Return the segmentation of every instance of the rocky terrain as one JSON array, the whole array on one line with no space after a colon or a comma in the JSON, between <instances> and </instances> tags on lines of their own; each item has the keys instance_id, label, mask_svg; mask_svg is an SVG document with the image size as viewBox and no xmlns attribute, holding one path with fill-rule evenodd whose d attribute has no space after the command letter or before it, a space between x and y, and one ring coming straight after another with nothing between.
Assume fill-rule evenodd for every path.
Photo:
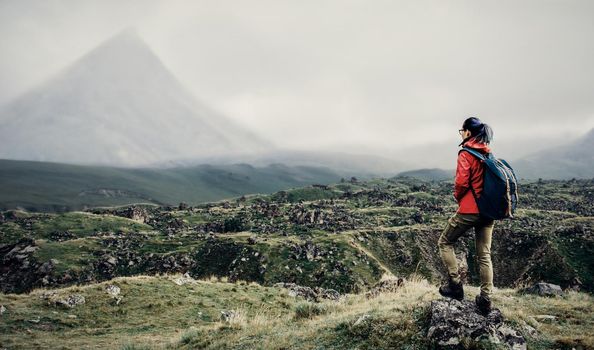
<instances>
[{"instance_id":1,"label":"rocky terrain","mask_svg":"<svg viewBox=\"0 0 594 350\"><path fill-rule=\"evenodd\" d=\"M329 185L315 185L279 191L269 195L247 195L228 200L197 205L157 206L140 205L94 209L59 214L7 211L0 213L0 288L4 294L2 303L10 316L10 308L34 297L39 308L88 308L88 286L100 286L111 306L120 305L118 288L128 287L109 282L122 277L133 280L139 276L156 276L150 283L158 283L158 276L180 274L173 284L178 286L195 285L197 280L214 278L264 289L254 293L258 295L271 288L314 304L337 302L345 295L373 296L396 293L407 285L406 279L411 275L433 286L440 282L444 272L437 250L436 241L447 219L457 209L452 194L452 182L428 182L405 177L364 181L353 178ZM559 285L564 292L591 303L589 295L594 289L592 255L594 251L594 180L552 181L522 182L516 219L496 222L492 250L496 288L520 289L542 281ZM478 280L472 231L462 239L458 252L463 275L467 283L476 285ZM6 324L4 330L42 332L43 328L31 330L31 322L20 317ZM552 335L536 338L516 327L530 344L552 344L541 339L557 339ZM420 331L427 335L431 323L418 314ZM70 329L80 321L61 320L57 328ZM589 304L584 325L592 325L592 305ZM422 297L425 313L431 310L430 300ZM16 347L19 342L6 339L2 342ZM55 295L41 295L41 291L57 291ZM140 333L146 335L160 327L156 326ZM385 279L397 281L386 286ZM146 304L155 304L147 295ZM353 324L345 328L353 332ZM406 341L415 342L413 335Z\"/></svg>"}]
</instances>

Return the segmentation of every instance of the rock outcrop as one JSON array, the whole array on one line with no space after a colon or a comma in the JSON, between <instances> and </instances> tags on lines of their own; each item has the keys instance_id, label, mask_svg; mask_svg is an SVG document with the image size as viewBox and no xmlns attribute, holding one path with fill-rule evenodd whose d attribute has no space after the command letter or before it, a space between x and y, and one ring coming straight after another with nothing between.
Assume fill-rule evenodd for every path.
<instances>
[{"instance_id":1,"label":"rock outcrop","mask_svg":"<svg viewBox=\"0 0 594 350\"><path fill-rule=\"evenodd\" d=\"M503 317L499 309L495 308L486 316L479 312L474 302L467 300L460 301L450 298L433 301L430 307L430 325L427 336L439 349L463 349L481 347L480 345L499 344L514 350L526 349L526 341L523 336L504 322Z\"/></svg>"},{"instance_id":2,"label":"rock outcrop","mask_svg":"<svg viewBox=\"0 0 594 350\"><path fill-rule=\"evenodd\" d=\"M547 283L539 282L541 283L537 283L531 287L527 288L521 292L531 294L536 294L542 296L548 296L552 297L557 296L563 296L563 291L560 286L555 284Z\"/></svg>"},{"instance_id":3,"label":"rock outcrop","mask_svg":"<svg viewBox=\"0 0 594 350\"><path fill-rule=\"evenodd\" d=\"M318 302L322 299L337 300L340 298L340 293L333 289L326 289L318 287L311 288L305 286L301 286L294 283L278 282L274 286L283 288L287 288L289 291L289 295L295 297L299 296L304 298L309 301Z\"/></svg>"}]
</instances>

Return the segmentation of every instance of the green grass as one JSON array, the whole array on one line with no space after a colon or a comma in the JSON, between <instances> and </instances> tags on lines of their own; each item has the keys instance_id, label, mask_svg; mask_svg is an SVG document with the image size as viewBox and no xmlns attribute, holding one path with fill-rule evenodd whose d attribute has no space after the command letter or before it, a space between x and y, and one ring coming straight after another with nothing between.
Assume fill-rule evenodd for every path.
<instances>
[{"instance_id":1,"label":"green grass","mask_svg":"<svg viewBox=\"0 0 594 350\"><path fill-rule=\"evenodd\" d=\"M313 183L329 183L339 181L340 175L329 168L301 166L285 166L279 163L257 168L246 164L218 165L214 166L205 164L196 166L164 169L140 168L121 168L101 166L87 166L45 162L0 160L0 210L11 209L21 207L31 211L61 211L78 210L86 207L111 206L135 203L146 203L175 205L183 201L191 205L237 197L244 194L269 193L288 188L302 186ZM116 195L107 195L97 191L102 189L123 191Z\"/></svg>"},{"instance_id":2,"label":"green grass","mask_svg":"<svg viewBox=\"0 0 594 350\"><path fill-rule=\"evenodd\" d=\"M285 289L243 282L231 283L209 279L199 280L179 286L172 281L180 275L126 277L100 283L54 290L59 297L75 293L83 295L87 302L70 309L48 304L39 297L48 290L39 289L27 294L0 294L0 303L8 309L0 318L0 346L12 349L70 349L89 348L142 349L219 349L223 348L246 349L310 349L314 348L335 349L423 349L431 347L425 336L428 325L429 302L438 298L437 287L410 275L406 284L396 292L380 294L377 298L368 299L362 294L346 294L338 301L323 300L319 303L308 302L301 298L290 297ZM494 305L501 309L506 320L527 337L529 349L569 348L574 347L590 348L594 346L594 338L590 331L594 325L593 305L594 297L585 293L571 292L562 297L550 298L519 294L515 289L496 289L493 298ZM108 284L120 286L122 301L118 304L104 291ZM236 317L227 322L220 320L221 310L235 310ZM534 315L555 315L555 320L549 323L536 321ZM471 299L478 293L478 287L468 286L467 297ZM525 324L537 329L537 335L529 335Z\"/></svg>"},{"instance_id":3,"label":"green grass","mask_svg":"<svg viewBox=\"0 0 594 350\"><path fill-rule=\"evenodd\" d=\"M0 243L13 243L21 237L34 238L39 248L33 255L37 262L55 261L57 275L81 271L104 253L116 255L120 248L107 246L107 242L131 244L131 251L145 263L152 252L156 258L185 254L195 260L189 271L195 276L217 276L223 280L237 272L241 279L257 281L263 285L207 281L178 287L165 276L115 278L125 298L118 306L104 291L105 283L59 289L59 293L81 293L88 297L87 304L68 310L46 305L39 297L41 291L20 295L0 295L0 303L8 308L0 326L0 348L79 348L83 347L134 348L298 348L358 349L391 348L416 349L428 346L422 336L426 326L424 318L428 302L436 297L434 285L441 277L436 241L447 219L455 210L448 183L425 183L405 178L396 180L377 179L369 182L333 184L327 189L308 186L268 195L261 194L247 195L241 207L199 205L188 210L152 208L150 212L184 220L185 227L172 236L161 223L154 227L117 216L79 212L56 214L17 212L19 223L7 220L0 224ZM541 279L549 282L566 283L577 275L587 287L592 288L592 233L594 222L588 211L588 182L566 186L566 182L547 183L538 189L527 186L526 203L519 209L515 220L498 222L493 237L493 255L497 286L510 285L516 280ZM495 300L518 327L528 323L542 330L539 336L530 340L530 347L537 349L591 346L593 341L587 330L592 327L592 296L581 293L570 293L564 298L544 299L519 295L511 289L497 291ZM362 292L387 275L401 276L422 275L427 281L416 281L408 291L375 301L366 301L357 296L347 301L316 304L286 297L284 292L268 286L281 281L333 289L346 293ZM298 200L305 200L305 210L311 210L330 197L350 219L357 219L357 228L336 231L320 225L297 225L291 222L289 214ZM304 245L309 239L325 254L313 260L293 258L292 245ZM225 231L208 240L193 227L210 222L224 223ZM473 236L470 232L457 248L467 247L471 283L478 277L473 261ZM272 218L249 207L263 200L277 206L281 215ZM115 271L120 277L148 273L142 263L129 268L125 261ZM534 323L529 316L546 313L557 315L558 323L543 325ZM239 309L237 318L227 324L218 320L222 309ZM540 190L550 196L564 202L542 200L531 202L530 197ZM363 191L350 200L338 198L343 190ZM61 242L53 239L54 234L65 231L73 236ZM276 229L271 232L258 232L258 227L272 223ZM411 216L421 212L423 223L410 224ZM377 201L378 187L388 197L396 200ZM288 203L271 201L284 196L290 199ZM369 314L364 323L356 322L364 314ZM267 268L262 275L258 270L261 264ZM249 236L257 239L255 245L248 242ZM208 169L210 176L217 176L215 169ZM470 294L477 292L476 287L469 286ZM423 210L427 203L437 208Z\"/></svg>"},{"instance_id":4,"label":"green grass","mask_svg":"<svg viewBox=\"0 0 594 350\"><path fill-rule=\"evenodd\" d=\"M278 313L291 309L293 300L287 298L283 290L272 287L265 287L241 282L235 284L205 280L179 286L171 280L177 276L166 277L137 277L116 278L112 281L78 287L70 287L57 290L60 295L78 293L85 296L86 303L70 309L48 305L39 297L44 290L39 289L27 294L18 295L12 294L0 295L0 303L9 310L3 315L0 325L0 346L11 348L27 348L34 347L52 349L63 347L76 348L87 346L94 348L111 348L120 346L135 339L145 339L147 344L151 343L150 338L165 343L180 330L193 326L207 325L217 323L222 309L244 308L249 311L261 308ZM117 306L112 297L105 292L105 286L112 283L118 285L121 289L122 300ZM40 322L30 322L38 317Z\"/></svg>"},{"instance_id":5,"label":"green grass","mask_svg":"<svg viewBox=\"0 0 594 350\"><path fill-rule=\"evenodd\" d=\"M96 239L89 239L81 238L62 242L53 242L44 240L40 240L36 242L39 248L33 255L37 260L45 262L53 259L55 262L55 274L61 274L69 270L77 271L81 271L84 266L96 260L92 253L100 247Z\"/></svg>"},{"instance_id":6,"label":"green grass","mask_svg":"<svg viewBox=\"0 0 594 350\"><path fill-rule=\"evenodd\" d=\"M108 215L99 215L83 212L68 212L59 214L37 213L27 213L26 217L31 219L32 224L30 228L22 227L11 221L0 223L0 232L6 233L0 237L0 243L12 243L23 237L29 237L35 239L51 239L53 233L60 233L66 231L74 236L73 238L80 238L94 236L99 233L114 232L118 232L127 233L154 230L151 226L139 223L129 219Z\"/></svg>"}]
</instances>

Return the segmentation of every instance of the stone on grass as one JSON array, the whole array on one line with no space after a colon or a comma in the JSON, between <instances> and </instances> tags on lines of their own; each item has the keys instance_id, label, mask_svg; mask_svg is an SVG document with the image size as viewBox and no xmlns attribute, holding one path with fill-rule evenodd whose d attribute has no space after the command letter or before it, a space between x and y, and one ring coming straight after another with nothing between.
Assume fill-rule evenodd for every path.
<instances>
[{"instance_id":1,"label":"stone on grass","mask_svg":"<svg viewBox=\"0 0 594 350\"><path fill-rule=\"evenodd\" d=\"M534 294L541 296L562 296L563 292L560 286L554 284L548 283L544 283L536 283L535 285L524 290L525 293Z\"/></svg>"},{"instance_id":2,"label":"stone on grass","mask_svg":"<svg viewBox=\"0 0 594 350\"><path fill-rule=\"evenodd\" d=\"M427 336L439 349L458 349L469 343L498 344L514 350L526 349L526 341L522 335L504 322L503 317L499 309L495 308L486 316L480 313L474 302L467 300L460 301L448 298L432 301L430 308L431 321Z\"/></svg>"}]
</instances>

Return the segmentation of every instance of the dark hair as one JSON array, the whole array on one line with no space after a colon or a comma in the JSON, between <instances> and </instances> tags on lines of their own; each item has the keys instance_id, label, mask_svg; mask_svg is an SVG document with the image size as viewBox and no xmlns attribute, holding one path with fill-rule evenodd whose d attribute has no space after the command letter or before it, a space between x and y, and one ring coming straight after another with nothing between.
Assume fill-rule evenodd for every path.
<instances>
[{"instance_id":1,"label":"dark hair","mask_svg":"<svg viewBox=\"0 0 594 350\"><path fill-rule=\"evenodd\" d=\"M474 117L470 117L465 120L462 127L465 130L469 130L471 133L471 137L475 137L478 142L482 142L488 144L492 141L493 137L493 132L490 126L486 124L481 122L478 118Z\"/></svg>"}]
</instances>

